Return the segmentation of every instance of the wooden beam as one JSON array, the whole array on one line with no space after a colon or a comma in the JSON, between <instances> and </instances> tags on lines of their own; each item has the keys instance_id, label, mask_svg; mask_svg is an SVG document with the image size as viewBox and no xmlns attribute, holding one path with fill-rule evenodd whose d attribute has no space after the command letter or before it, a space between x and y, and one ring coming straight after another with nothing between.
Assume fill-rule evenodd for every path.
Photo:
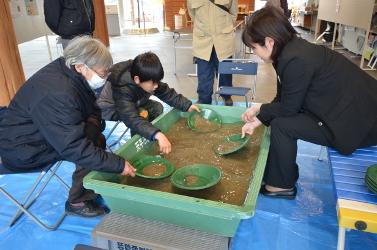
<instances>
[{"instance_id":1,"label":"wooden beam","mask_svg":"<svg viewBox=\"0 0 377 250\"><path fill-rule=\"evenodd\" d=\"M25 78L20 57L14 29L9 5L9 1L5 0L0 1L0 69L0 106L7 106L15 94L25 81Z\"/></svg>"},{"instance_id":2,"label":"wooden beam","mask_svg":"<svg viewBox=\"0 0 377 250\"><path fill-rule=\"evenodd\" d=\"M109 38L107 24L106 16L105 11L105 7L104 0L93 0L94 9L95 13L95 24L94 37L100 40L108 47L109 47Z\"/></svg>"}]
</instances>

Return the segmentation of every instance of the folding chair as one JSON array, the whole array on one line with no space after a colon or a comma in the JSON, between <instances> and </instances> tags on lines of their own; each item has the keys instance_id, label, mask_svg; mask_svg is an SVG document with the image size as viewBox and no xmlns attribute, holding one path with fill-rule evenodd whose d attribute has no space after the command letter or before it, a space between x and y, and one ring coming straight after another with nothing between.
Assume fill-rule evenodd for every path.
<instances>
[{"instance_id":1,"label":"folding chair","mask_svg":"<svg viewBox=\"0 0 377 250\"><path fill-rule=\"evenodd\" d=\"M128 126L119 137L113 142L109 144L106 143L106 147L110 152L113 152L111 148L119 143L122 139L129 129ZM121 122L121 121L118 120L114 125L108 134L107 134L106 138L106 142L107 142L110 137Z\"/></svg>"},{"instance_id":2,"label":"folding chair","mask_svg":"<svg viewBox=\"0 0 377 250\"><path fill-rule=\"evenodd\" d=\"M217 85L215 93L215 103L218 104L218 98L220 95L243 96L245 97L245 101L246 107L249 107L249 100L248 96L251 91L251 99L254 100L256 92L256 88L257 72L258 64L250 59L226 59L226 60L219 62L217 81ZM239 87L219 86L220 74L245 75L250 75L252 78L251 82L251 87Z\"/></svg>"},{"instance_id":3,"label":"folding chair","mask_svg":"<svg viewBox=\"0 0 377 250\"><path fill-rule=\"evenodd\" d=\"M25 174L36 173L40 172L39 176L36 179L30 190L21 202L17 200L14 196L9 193L9 191L6 191L4 187L0 186L0 192L3 194L12 202L18 207L17 211L10 221L9 227L13 226L20 217L24 214L28 216L36 223L43 228L50 230L55 230L61 223L66 216L65 212L61 215L55 223L51 225L44 222L32 213L29 209L34 202L40 195L54 175L60 183L68 190L70 188L56 173L62 162L62 161L57 162L49 165L45 168L22 173L16 172L11 171L4 167L0 160L0 175L4 175L3 178L7 175L14 174Z\"/></svg>"}]
</instances>

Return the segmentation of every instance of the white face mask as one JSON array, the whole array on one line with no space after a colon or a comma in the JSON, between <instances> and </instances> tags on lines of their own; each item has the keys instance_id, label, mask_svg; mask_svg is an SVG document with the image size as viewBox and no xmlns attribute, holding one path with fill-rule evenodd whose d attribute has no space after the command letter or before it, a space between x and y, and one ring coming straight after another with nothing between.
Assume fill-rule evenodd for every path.
<instances>
[{"instance_id":1,"label":"white face mask","mask_svg":"<svg viewBox=\"0 0 377 250\"><path fill-rule=\"evenodd\" d=\"M93 74L91 78L92 79L87 80L88 83L92 90L94 90L100 88L105 84L107 80L106 78L104 79L100 77L97 73L92 70L91 70ZM89 67L85 65L88 69L89 69Z\"/></svg>"}]
</instances>

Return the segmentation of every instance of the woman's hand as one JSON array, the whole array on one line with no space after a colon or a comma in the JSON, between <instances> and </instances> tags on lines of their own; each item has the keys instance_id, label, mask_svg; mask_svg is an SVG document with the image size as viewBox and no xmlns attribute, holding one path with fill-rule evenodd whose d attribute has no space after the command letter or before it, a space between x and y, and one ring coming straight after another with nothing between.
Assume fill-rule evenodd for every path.
<instances>
[{"instance_id":1,"label":"woman's hand","mask_svg":"<svg viewBox=\"0 0 377 250\"><path fill-rule=\"evenodd\" d=\"M125 163L123 171L121 174L121 175L126 176L130 176L134 177L135 175L136 169L127 161L125 161Z\"/></svg>"},{"instance_id":2,"label":"woman's hand","mask_svg":"<svg viewBox=\"0 0 377 250\"><path fill-rule=\"evenodd\" d=\"M195 110L195 111L200 112L200 108L197 106L193 104L193 106L192 104L188 110L188 112L191 112Z\"/></svg>"},{"instance_id":3,"label":"woman's hand","mask_svg":"<svg viewBox=\"0 0 377 250\"><path fill-rule=\"evenodd\" d=\"M261 108L262 103L255 103L249 108L241 115L242 120L247 123L250 122L252 122L254 117L256 117L256 114L257 116L260 110L260 106Z\"/></svg>"},{"instance_id":4,"label":"woman's hand","mask_svg":"<svg viewBox=\"0 0 377 250\"><path fill-rule=\"evenodd\" d=\"M254 132L254 130L262 124L258 118L254 117L252 121L245 124L242 128L242 138L244 138L246 134L252 135Z\"/></svg>"},{"instance_id":5,"label":"woman's hand","mask_svg":"<svg viewBox=\"0 0 377 250\"><path fill-rule=\"evenodd\" d=\"M155 139L158 141L159 147L160 152L164 154L169 154L171 151L171 144L168 139L162 132L158 132L155 136Z\"/></svg>"}]
</instances>

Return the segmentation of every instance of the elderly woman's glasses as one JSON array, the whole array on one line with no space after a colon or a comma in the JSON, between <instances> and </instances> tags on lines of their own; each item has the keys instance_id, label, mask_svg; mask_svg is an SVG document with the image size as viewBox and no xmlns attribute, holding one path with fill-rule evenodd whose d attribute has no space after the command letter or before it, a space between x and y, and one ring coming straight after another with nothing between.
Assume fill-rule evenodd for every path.
<instances>
[{"instance_id":1,"label":"elderly woman's glasses","mask_svg":"<svg viewBox=\"0 0 377 250\"><path fill-rule=\"evenodd\" d=\"M96 73L99 77L103 79L107 79L111 74L112 73L107 70L104 70L100 72L99 71L92 68L91 68L85 64L84 64L86 68L90 69L91 70Z\"/></svg>"}]
</instances>

